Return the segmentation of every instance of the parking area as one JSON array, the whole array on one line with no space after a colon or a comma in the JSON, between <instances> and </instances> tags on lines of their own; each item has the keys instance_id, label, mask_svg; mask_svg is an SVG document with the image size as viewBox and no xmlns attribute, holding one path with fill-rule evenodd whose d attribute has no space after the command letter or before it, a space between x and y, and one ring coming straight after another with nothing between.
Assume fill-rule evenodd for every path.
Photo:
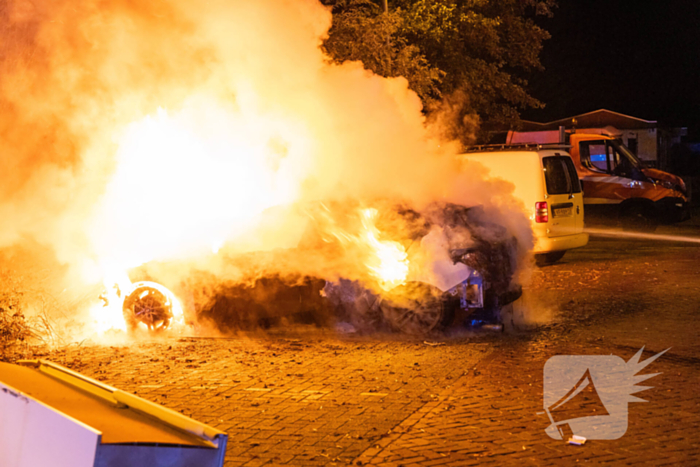
<instances>
[{"instance_id":1,"label":"parking area","mask_svg":"<svg viewBox=\"0 0 700 467\"><path fill-rule=\"evenodd\" d=\"M226 465L467 465L471 464L524 465L591 463L692 465L700 462L700 444L695 435L700 427L700 357L696 323L700 293L700 244L594 237L586 248L569 252L560 263L533 270L529 286L515 310L515 328L507 333L460 329L424 340L381 334L359 336L305 326L223 338L182 338L111 347L75 345L40 355L229 432L229 443ZM644 359L666 349L671 349L642 373L662 373L645 383L653 388L636 395L649 402L629 404L628 432L618 440L592 440L579 447L549 438L544 430L550 423L543 409L543 367L553 355L618 355L626 361L644 346ZM522 326L522 316L538 325Z\"/></svg>"}]
</instances>

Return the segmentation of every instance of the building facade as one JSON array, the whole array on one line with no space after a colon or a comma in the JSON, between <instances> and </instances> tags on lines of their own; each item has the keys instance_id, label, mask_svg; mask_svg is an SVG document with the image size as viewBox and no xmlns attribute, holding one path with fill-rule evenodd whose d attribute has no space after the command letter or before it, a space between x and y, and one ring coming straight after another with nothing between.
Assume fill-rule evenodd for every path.
<instances>
[{"instance_id":1,"label":"building facade","mask_svg":"<svg viewBox=\"0 0 700 467\"><path fill-rule=\"evenodd\" d=\"M680 144L683 136L687 135L687 128L660 128L656 121L647 120L604 109L603 109L545 123L522 121L521 131L556 131L562 125L568 130L575 129L580 132L593 129L612 127L629 149L650 166L665 169L669 166L669 158L673 144Z\"/></svg>"}]
</instances>

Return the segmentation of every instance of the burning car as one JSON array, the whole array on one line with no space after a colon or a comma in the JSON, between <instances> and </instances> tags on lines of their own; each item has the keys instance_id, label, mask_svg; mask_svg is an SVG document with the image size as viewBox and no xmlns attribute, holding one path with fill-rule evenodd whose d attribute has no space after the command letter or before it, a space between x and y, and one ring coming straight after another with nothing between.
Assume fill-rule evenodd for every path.
<instances>
[{"instance_id":1,"label":"burning car","mask_svg":"<svg viewBox=\"0 0 700 467\"><path fill-rule=\"evenodd\" d=\"M420 335L439 330L462 318L478 323L499 322L502 307L516 300L521 294L521 287L513 280L519 258L519 243L504 227L490 220L481 206L469 207L446 203L434 204L420 211L399 203L376 202L370 207L358 202L345 202L341 208L336 204L318 203L305 209L310 223L296 248L234 256L224 259L233 264L260 264L249 280L227 279L203 271L193 272L193 278L178 291L189 296L195 307L193 321L208 321L224 332L269 326L288 318L323 325L339 321L349 323L356 329L363 331L385 330ZM140 281L118 295L123 301L122 311L129 330L134 331L140 324L155 332L168 328L173 320L173 307L178 301L169 290L156 282ZM289 272L287 265L305 262L305 274Z\"/></svg>"},{"instance_id":2,"label":"burning car","mask_svg":"<svg viewBox=\"0 0 700 467\"><path fill-rule=\"evenodd\" d=\"M516 300L523 292L514 279L518 258L518 242L504 227L489 220L482 207L468 207L452 204L435 204L420 212L400 204L378 203L371 208L359 206L336 216L338 209L320 203L307 212L312 220L297 249L280 254L302 257L309 263L331 261L341 275L337 277L321 277L268 275L246 283L222 283L198 311L198 318L208 319L225 331L257 324L266 325L283 317L292 316L322 324L331 320L348 322L360 330L389 330L418 335L441 329L453 323L458 316L477 322L499 322L502 307ZM358 263L361 267L348 267L347 262Z\"/></svg>"}]
</instances>

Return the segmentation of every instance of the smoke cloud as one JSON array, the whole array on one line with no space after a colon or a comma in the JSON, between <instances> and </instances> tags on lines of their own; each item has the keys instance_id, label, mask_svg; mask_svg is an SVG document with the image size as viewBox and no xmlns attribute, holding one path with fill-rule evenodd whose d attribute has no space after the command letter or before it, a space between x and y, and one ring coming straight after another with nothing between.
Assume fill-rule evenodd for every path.
<instances>
[{"instance_id":1,"label":"smoke cloud","mask_svg":"<svg viewBox=\"0 0 700 467\"><path fill-rule=\"evenodd\" d=\"M485 172L462 173L454 157L461 145L438 136L446 133L427 128L419 100L403 78L384 79L364 69L360 63L331 64L319 48L331 24L331 12L315 0L238 0L133 2L129 0L10 0L0 5L0 35L3 44L0 62L0 144L4 151L1 161L0 212L5 224L0 234L0 246L8 247L28 238L52 249L59 264L67 264L85 281L98 278L100 267L132 268L151 261L190 261L190 267L242 276L241 267L225 265L215 252L237 254L296 246L309 221L306 203L353 200L397 200L419 210L436 201L485 206L485 211L518 238L523 258L532 244L529 222L505 183L485 181ZM278 258L268 266L300 273L318 272L319 265ZM162 267L161 275L183 276L184 272Z\"/></svg>"}]
</instances>

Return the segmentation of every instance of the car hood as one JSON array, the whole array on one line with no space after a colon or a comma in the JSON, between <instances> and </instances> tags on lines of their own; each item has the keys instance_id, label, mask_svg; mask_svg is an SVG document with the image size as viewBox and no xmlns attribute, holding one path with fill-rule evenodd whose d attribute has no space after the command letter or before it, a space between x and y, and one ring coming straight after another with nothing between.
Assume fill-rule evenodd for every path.
<instances>
[{"instance_id":1,"label":"car hood","mask_svg":"<svg viewBox=\"0 0 700 467\"><path fill-rule=\"evenodd\" d=\"M661 181L665 181L670 182L675 185L682 185L682 180L679 176L666 172L657 169L647 168L642 169L645 176L652 179Z\"/></svg>"}]
</instances>

